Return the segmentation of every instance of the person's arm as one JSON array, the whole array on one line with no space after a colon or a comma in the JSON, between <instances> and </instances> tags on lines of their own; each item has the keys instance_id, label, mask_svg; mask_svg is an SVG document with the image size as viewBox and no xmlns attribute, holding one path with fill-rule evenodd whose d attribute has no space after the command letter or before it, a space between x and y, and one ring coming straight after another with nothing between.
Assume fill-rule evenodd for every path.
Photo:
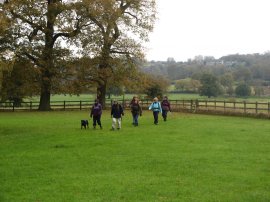
<instances>
[{"instance_id":1,"label":"person's arm","mask_svg":"<svg viewBox=\"0 0 270 202\"><path fill-rule=\"evenodd\" d=\"M171 113L171 108L169 100L168 103L169 110Z\"/></svg>"},{"instance_id":2,"label":"person's arm","mask_svg":"<svg viewBox=\"0 0 270 202\"><path fill-rule=\"evenodd\" d=\"M159 104L159 110L162 114L162 108L160 102L158 102Z\"/></svg>"},{"instance_id":3,"label":"person's arm","mask_svg":"<svg viewBox=\"0 0 270 202\"><path fill-rule=\"evenodd\" d=\"M111 118L113 115L113 108L114 106L112 104L111 111Z\"/></svg>"},{"instance_id":4,"label":"person's arm","mask_svg":"<svg viewBox=\"0 0 270 202\"><path fill-rule=\"evenodd\" d=\"M120 104L121 114L123 117L124 115L124 111L121 105Z\"/></svg>"},{"instance_id":5,"label":"person's arm","mask_svg":"<svg viewBox=\"0 0 270 202\"><path fill-rule=\"evenodd\" d=\"M99 104L99 111L100 109L99 113L101 116L102 112L102 106L103 105Z\"/></svg>"},{"instance_id":6,"label":"person's arm","mask_svg":"<svg viewBox=\"0 0 270 202\"><path fill-rule=\"evenodd\" d=\"M149 105L149 110L152 110L153 104L152 102L150 106Z\"/></svg>"},{"instance_id":7,"label":"person's arm","mask_svg":"<svg viewBox=\"0 0 270 202\"><path fill-rule=\"evenodd\" d=\"M142 109L140 105L138 105L139 107L139 113L141 117L142 115Z\"/></svg>"}]
</instances>

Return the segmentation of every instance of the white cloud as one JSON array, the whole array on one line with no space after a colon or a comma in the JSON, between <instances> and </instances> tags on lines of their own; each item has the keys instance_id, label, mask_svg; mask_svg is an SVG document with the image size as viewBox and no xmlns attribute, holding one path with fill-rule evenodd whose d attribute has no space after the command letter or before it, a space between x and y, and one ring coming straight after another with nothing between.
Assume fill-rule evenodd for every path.
<instances>
[{"instance_id":1,"label":"white cloud","mask_svg":"<svg viewBox=\"0 0 270 202\"><path fill-rule=\"evenodd\" d=\"M173 57L178 61L183 61L192 58L196 55L210 55L217 58L225 55L237 53L243 54L250 53L262 53L270 49L270 43L269 39L270 33L270 29L268 23L270 16L268 9L270 6L270 0L203 0L157 0L159 15L159 19L156 24L154 31L150 36L150 43L147 44L148 49L147 60L165 60L169 57Z\"/></svg>"}]
</instances>

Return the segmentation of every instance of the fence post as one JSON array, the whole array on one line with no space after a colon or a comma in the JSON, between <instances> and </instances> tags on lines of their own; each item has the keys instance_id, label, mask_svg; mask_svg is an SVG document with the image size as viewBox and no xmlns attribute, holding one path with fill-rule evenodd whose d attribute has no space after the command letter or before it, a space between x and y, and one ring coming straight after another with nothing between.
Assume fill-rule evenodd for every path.
<instances>
[{"instance_id":1,"label":"fence post","mask_svg":"<svg viewBox=\"0 0 270 202\"><path fill-rule=\"evenodd\" d=\"M32 101L30 101L30 110L32 110Z\"/></svg>"},{"instance_id":2,"label":"fence post","mask_svg":"<svg viewBox=\"0 0 270 202\"><path fill-rule=\"evenodd\" d=\"M268 102L268 115L270 112L270 102Z\"/></svg>"},{"instance_id":3,"label":"fence post","mask_svg":"<svg viewBox=\"0 0 270 202\"><path fill-rule=\"evenodd\" d=\"M82 101L80 99L80 110L82 110Z\"/></svg>"},{"instance_id":4,"label":"fence post","mask_svg":"<svg viewBox=\"0 0 270 202\"><path fill-rule=\"evenodd\" d=\"M214 107L216 111L216 100L214 100Z\"/></svg>"},{"instance_id":5,"label":"fence post","mask_svg":"<svg viewBox=\"0 0 270 202\"><path fill-rule=\"evenodd\" d=\"M224 113L226 110L226 101L224 99Z\"/></svg>"},{"instance_id":6,"label":"fence post","mask_svg":"<svg viewBox=\"0 0 270 202\"><path fill-rule=\"evenodd\" d=\"M199 102L197 98L196 101L196 112L197 110L198 108L199 110Z\"/></svg>"},{"instance_id":7,"label":"fence post","mask_svg":"<svg viewBox=\"0 0 270 202\"><path fill-rule=\"evenodd\" d=\"M244 103L244 112L246 115L246 101L242 102Z\"/></svg>"},{"instance_id":8,"label":"fence post","mask_svg":"<svg viewBox=\"0 0 270 202\"><path fill-rule=\"evenodd\" d=\"M258 102L256 100L255 107L256 107L255 109L256 115L258 112Z\"/></svg>"},{"instance_id":9,"label":"fence post","mask_svg":"<svg viewBox=\"0 0 270 202\"><path fill-rule=\"evenodd\" d=\"M183 109L185 109L185 100L183 98L182 102L183 106Z\"/></svg>"},{"instance_id":10,"label":"fence post","mask_svg":"<svg viewBox=\"0 0 270 202\"><path fill-rule=\"evenodd\" d=\"M66 105L66 101L64 101L64 110L65 112Z\"/></svg>"},{"instance_id":11,"label":"fence post","mask_svg":"<svg viewBox=\"0 0 270 202\"><path fill-rule=\"evenodd\" d=\"M12 110L14 113L15 109L15 104L13 100L12 105Z\"/></svg>"}]
</instances>

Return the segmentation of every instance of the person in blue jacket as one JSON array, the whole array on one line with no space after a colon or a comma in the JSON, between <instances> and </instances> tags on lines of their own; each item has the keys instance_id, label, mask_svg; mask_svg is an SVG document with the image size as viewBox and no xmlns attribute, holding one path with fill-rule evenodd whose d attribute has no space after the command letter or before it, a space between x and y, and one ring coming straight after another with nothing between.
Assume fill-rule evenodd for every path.
<instances>
[{"instance_id":1,"label":"person in blue jacket","mask_svg":"<svg viewBox=\"0 0 270 202\"><path fill-rule=\"evenodd\" d=\"M159 113L162 113L162 110L160 102L159 102L157 97L156 96L153 100L153 103L149 106L149 110L152 110L153 112L154 120L154 124L157 125L158 123L158 117Z\"/></svg>"}]
</instances>

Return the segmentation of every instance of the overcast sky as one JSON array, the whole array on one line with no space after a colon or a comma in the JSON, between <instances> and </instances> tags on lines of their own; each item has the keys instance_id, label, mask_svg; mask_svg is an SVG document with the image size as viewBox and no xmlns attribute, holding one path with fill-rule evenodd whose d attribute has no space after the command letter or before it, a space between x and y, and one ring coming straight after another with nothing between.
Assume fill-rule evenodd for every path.
<instances>
[{"instance_id":1,"label":"overcast sky","mask_svg":"<svg viewBox=\"0 0 270 202\"><path fill-rule=\"evenodd\" d=\"M149 60L158 60L165 61L168 57L172 57L177 61L184 61L197 55L209 56L213 56L217 59L222 56L237 53L241 54L256 53L263 53L270 50L270 0L156 0L158 5L158 19L155 25L154 31L150 36L150 41L147 45L148 50L145 57Z\"/></svg>"},{"instance_id":2,"label":"overcast sky","mask_svg":"<svg viewBox=\"0 0 270 202\"><path fill-rule=\"evenodd\" d=\"M177 61L184 61L197 55L209 56L213 56L217 59L222 56L237 53L241 54L256 53L263 53L270 50L270 0L156 0L158 7L158 19L155 25L154 32L150 34L150 42L146 44L147 49L146 56L147 60L160 60L165 61L168 57L172 57Z\"/></svg>"}]
</instances>

